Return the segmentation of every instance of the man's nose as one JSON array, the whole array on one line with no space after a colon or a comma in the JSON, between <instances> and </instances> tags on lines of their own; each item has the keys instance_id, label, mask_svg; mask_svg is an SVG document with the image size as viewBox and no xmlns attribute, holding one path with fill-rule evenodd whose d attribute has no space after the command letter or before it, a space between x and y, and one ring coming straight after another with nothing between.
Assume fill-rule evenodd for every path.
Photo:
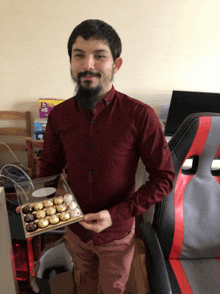
<instances>
[{"instance_id":1,"label":"man's nose","mask_svg":"<svg viewBox=\"0 0 220 294\"><path fill-rule=\"evenodd\" d=\"M86 71L93 70L95 67L95 62L93 57L91 56L87 56L89 57L85 58L84 65L84 70L88 70Z\"/></svg>"}]
</instances>

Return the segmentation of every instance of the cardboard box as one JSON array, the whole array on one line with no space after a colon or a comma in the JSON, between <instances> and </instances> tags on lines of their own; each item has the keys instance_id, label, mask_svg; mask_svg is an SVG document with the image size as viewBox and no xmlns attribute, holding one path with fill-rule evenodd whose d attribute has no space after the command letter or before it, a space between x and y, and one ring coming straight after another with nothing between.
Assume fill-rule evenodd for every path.
<instances>
[{"instance_id":1,"label":"cardboard box","mask_svg":"<svg viewBox=\"0 0 220 294\"><path fill-rule=\"evenodd\" d=\"M62 238L54 243L47 246L42 252L38 260L35 264L35 268L33 270L31 278L31 286L35 293L41 292L43 294L61 294L59 293L71 294L76 293L75 285L73 275L73 271L74 265L73 260L69 252L66 247L65 243L64 238ZM66 269L57 275L54 274L54 277L50 278L46 278L45 273L49 268L52 274L50 275L53 276L53 268L55 273L55 268L61 268Z\"/></svg>"},{"instance_id":2,"label":"cardboard box","mask_svg":"<svg viewBox=\"0 0 220 294\"><path fill-rule=\"evenodd\" d=\"M38 102L39 104L39 118L40 118L44 119L48 117L49 114L53 107L65 101L65 99L61 99L47 98L39 98Z\"/></svg>"}]
</instances>

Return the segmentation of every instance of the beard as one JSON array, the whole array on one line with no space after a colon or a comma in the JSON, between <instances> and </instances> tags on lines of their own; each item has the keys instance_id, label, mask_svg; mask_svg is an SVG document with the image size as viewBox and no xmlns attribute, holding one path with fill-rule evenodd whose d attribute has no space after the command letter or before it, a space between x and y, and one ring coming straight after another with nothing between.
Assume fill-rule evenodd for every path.
<instances>
[{"instance_id":1,"label":"beard","mask_svg":"<svg viewBox=\"0 0 220 294\"><path fill-rule=\"evenodd\" d=\"M91 71L86 71L78 73L77 77L73 77L72 69L71 72L71 76L73 81L77 84L76 89L76 95L75 97L82 109L95 109L96 104L99 102L103 91L103 87L100 81L99 80L99 84L95 87L91 87L92 81L87 80L82 83L81 81L81 77L88 75L96 77L100 79L101 79L102 75L99 73L95 73ZM109 82L112 82L114 79L114 68L112 65L112 71L109 75L108 80L109 78Z\"/></svg>"},{"instance_id":2,"label":"beard","mask_svg":"<svg viewBox=\"0 0 220 294\"><path fill-rule=\"evenodd\" d=\"M76 91L76 95L75 97L82 109L94 109L96 104L99 100L100 94L102 92L103 88L100 82L96 87L91 87L92 81L85 81L83 85L80 78L87 75L94 76L100 78L101 78L101 74L99 73L94 73L89 71L85 71L83 72L78 74L77 76L77 80L74 79L72 73L71 74L73 81L77 82Z\"/></svg>"}]
</instances>

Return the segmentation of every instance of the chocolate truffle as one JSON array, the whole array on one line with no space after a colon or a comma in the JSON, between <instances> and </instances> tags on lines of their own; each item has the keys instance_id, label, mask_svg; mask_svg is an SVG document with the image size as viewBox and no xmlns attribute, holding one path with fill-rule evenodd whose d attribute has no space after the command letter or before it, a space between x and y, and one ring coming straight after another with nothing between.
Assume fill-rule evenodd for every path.
<instances>
[{"instance_id":1,"label":"chocolate truffle","mask_svg":"<svg viewBox=\"0 0 220 294\"><path fill-rule=\"evenodd\" d=\"M48 216L53 215L56 213L56 208L54 207L49 207L47 210L47 214Z\"/></svg>"},{"instance_id":2,"label":"chocolate truffle","mask_svg":"<svg viewBox=\"0 0 220 294\"><path fill-rule=\"evenodd\" d=\"M80 210L78 209L80 208L75 208L74 210L70 210L69 212L72 218L79 217L81 214Z\"/></svg>"},{"instance_id":3,"label":"chocolate truffle","mask_svg":"<svg viewBox=\"0 0 220 294\"><path fill-rule=\"evenodd\" d=\"M30 213L34 210L33 209L32 205L28 204L29 205L24 206L22 210L24 214Z\"/></svg>"},{"instance_id":4,"label":"chocolate truffle","mask_svg":"<svg viewBox=\"0 0 220 294\"><path fill-rule=\"evenodd\" d=\"M49 222L47 218L43 218L45 219L40 219L38 223L38 226L41 228L47 227L49 224Z\"/></svg>"},{"instance_id":5,"label":"chocolate truffle","mask_svg":"<svg viewBox=\"0 0 220 294\"><path fill-rule=\"evenodd\" d=\"M61 205L57 205L57 210L58 212L62 212L66 211L67 208L65 204L59 204Z\"/></svg>"},{"instance_id":6,"label":"chocolate truffle","mask_svg":"<svg viewBox=\"0 0 220 294\"><path fill-rule=\"evenodd\" d=\"M32 232L36 230L37 230L38 227L36 223L32 222L33 223L29 223L26 225L26 229L28 232Z\"/></svg>"},{"instance_id":7,"label":"chocolate truffle","mask_svg":"<svg viewBox=\"0 0 220 294\"><path fill-rule=\"evenodd\" d=\"M54 206L53 205L53 201L51 200L45 200L44 203L44 207L46 208Z\"/></svg>"},{"instance_id":8,"label":"chocolate truffle","mask_svg":"<svg viewBox=\"0 0 220 294\"><path fill-rule=\"evenodd\" d=\"M63 212L59 215L60 219L60 220L64 221L69 219L70 218L70 214L67 212Z\"/></svg>"},{"instance_id":9,"label":"chocolate truffle","mask_svg":"<svg viewBox=\"0 0 220 294\"><path fill-rule=\"evenodd\" d=\"M73 195L69 194L65 194L67 195L64 195L64 201L66 204L72 202L73 200Z\"/></svg>"},{"instance_id":10,"label":"chocolate truffle","mask_svg":"<svg viewBox=\"0 0 220 294\"><path fill-rule=\"evenodd\" d=\"M53 215L49 217L49 220L50 224L57 224L59 221L59 217L57 215Z\"/></svg>"},{"instance_id":11,"label":"chocolate truffle","mask_svg":"<svg viewBox=\"0 0 220 294\"><path fill-rule=\"evenodd\" d=\"M42 202L38 202L34 204L34 210L39 210L43 209L43 203Z\"/></svg>"},{"instance_id":12,"label":"chocolate truffle","mask_svg":"<svg viewBox=\"0 0 220 294\"><path fill-rule=\"evenodd\" d=\"M76 208L77 206L77 204L74 200L73 202L67 203L67 209L72 210Z\"/></svg>"},{"instance_id":13,"label":"chocolate truffle","mask_svg":"<svg viewBox=\"0 0 220 294\"><path fill-rule=\"evenodd\" d=\"M36 218L39 219L45 218L46 214L45 210L40 210L36 212Z\"/></svg>"},{"instance_id":14,"label":"chocolate truffle","mask_svg":"<svg viewBox=\"0 0 220 294\"><path fill-rule=\"evenodd\" d=\"M24 220L26 223L33 222L35 218L33 214L31 213L29 213L24 216Z\"/></svg>"},{"instance_id":15,"label":"chocolate truffle","mask_svg":"<svg viewBox=\"0 0 220 294\"><path fill-rule=\"evenodd\" d=\"M62 196L61 196L54 198L54 204L57 205L64 203L62 202L64 201Z\"/></svg>"}]
</instances>

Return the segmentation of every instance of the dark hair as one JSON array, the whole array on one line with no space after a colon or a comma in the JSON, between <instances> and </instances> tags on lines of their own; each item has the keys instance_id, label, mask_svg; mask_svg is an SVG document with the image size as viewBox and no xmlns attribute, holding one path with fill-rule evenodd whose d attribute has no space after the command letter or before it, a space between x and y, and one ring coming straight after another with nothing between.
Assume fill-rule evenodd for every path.
<instances>
[{"instance_id":1,"label":"dark hair","mask_svg":"<svg viewBox=\"0 0 220 294\"><path fill-rule=\"evenodd\" d=\"M122 48L121 41L118 35L114 29L109 25L103 21L95 19L90 19L84 21L77 26L75 28L72 32L69 38L68 43L68 53L71 61L72 49L72 47L77 37L80 36L87 40L91 38L105 41L109 47L111 51L113 58L114 62L121 54Z\"/></svg>"}]
</instances>

